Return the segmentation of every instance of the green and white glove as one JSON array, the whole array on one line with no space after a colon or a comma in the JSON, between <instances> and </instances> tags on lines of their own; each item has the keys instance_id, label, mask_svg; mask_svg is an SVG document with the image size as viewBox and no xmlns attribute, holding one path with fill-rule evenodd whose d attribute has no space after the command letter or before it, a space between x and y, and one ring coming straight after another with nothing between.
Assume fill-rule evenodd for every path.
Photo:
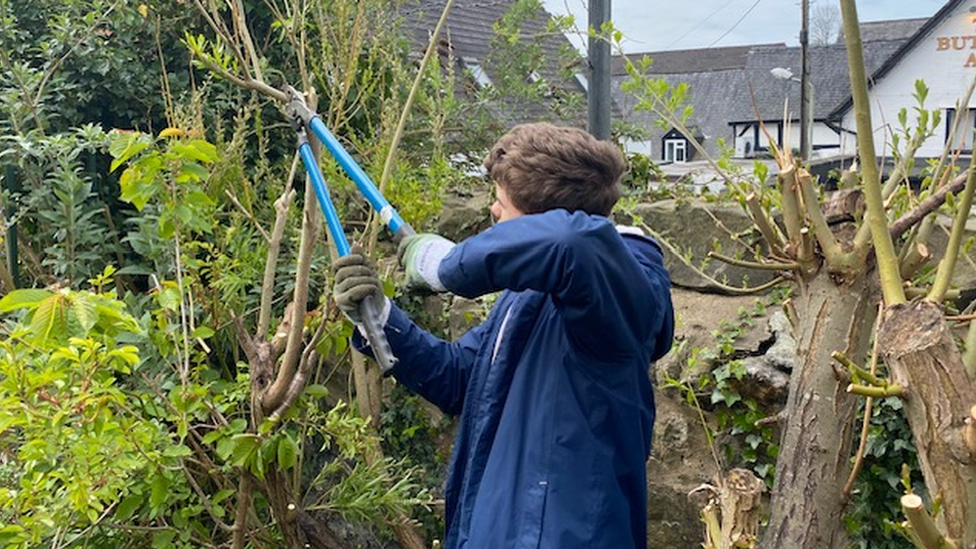
<instances>
[{"instance_id":1,"label":"green and white glove","mask_svg":"<svg viewBox=\"0 0 976 549\"><path fill-rule=\"evenodd\" d=\"M424 291L443 292L447 289L441 282L438 275L438 268L442 260L454 247L455 243L439 235L430 233L421 233L404 238L400 243L398 249L398 258L406 274L405 288L409 291Z\"/></svg>"},{"instance_id":2,"label":"green and white glove","mask_svg":"<svg viewBox=\"0 0 976 549\"><path fill-rule=\"evenodd\" d=\"M380 323L384 325L389 313L389 305L383 292L383 285L370 260L360 246L354 246L349 254L336 260L333 265L335 276L333 295L336 305L352 322L358 325L363 323L360 314L360 307L363 300L372 295L374 302L381 313Z\"/></svg>"}]
</instances>

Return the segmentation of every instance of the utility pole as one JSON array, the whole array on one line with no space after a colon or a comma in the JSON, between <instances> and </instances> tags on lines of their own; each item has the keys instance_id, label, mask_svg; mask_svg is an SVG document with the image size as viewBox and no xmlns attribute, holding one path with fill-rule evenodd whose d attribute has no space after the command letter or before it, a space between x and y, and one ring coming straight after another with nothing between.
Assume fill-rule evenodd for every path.
<instances>
[{"instance_id":1,"label":"utility pole","mask_svg":"<svg viewBox=\"0 0 976 549\"><path fill-rule=\"evenodd\" d=\"M801 96L800 101L801 105L800 120L800 156L804 162L810 162L813 148L812 140L813 116L813 110L810 75L809 50L809 0L801 0L802 11L800 36L801 56Z\"/></svg>"},{"instance_id":2,"label":"utility pole","mask_svg":"<svg viewBox=\"0 0 976 549\"><path fill-rule=\"evenodd\" d=\"M603 140L610 140L611 101L610 94L610 45L603 33L604 24L610 21L611 15L611 0L590 0L588 7L589 26L594 32L588 37L588 62L590 70L588 81L588 131L597 138Z\"/></svg>"}]
</instances>

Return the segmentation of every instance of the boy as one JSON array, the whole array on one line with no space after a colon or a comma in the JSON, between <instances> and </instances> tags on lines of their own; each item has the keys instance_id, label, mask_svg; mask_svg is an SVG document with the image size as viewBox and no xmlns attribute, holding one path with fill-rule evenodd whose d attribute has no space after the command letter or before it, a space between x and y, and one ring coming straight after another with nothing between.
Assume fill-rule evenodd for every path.
<instances>
[{"instance_id":1,"label":"boy","mask_svg":"<svg viewBox=\"0 0 976 549\"><path fill-rule=\"evenodd\" d=\"M628 549L646 547L646 464L651 441L655 409L648 365L669 351L674 330L669 280L658 243L642 236L618 231L607 218L620 195L619 180L625 167L620 150L577 129L541 124L518 125L496 142L483 163L496 185L497 198L490 210L498 222L491 228L456 245L434 234L410 236L400 244L400 259L407 273L407 285L472 297L503 291L485 321L451 344L420 329L385 298L367 258L355 253L336 261L336 302L355 322L359 302L368 294L384 300L385 333L399 362L391 374L449 414L461 414L446 489L446 548ZM357 348L365 349L365 342L356 335Z\"/></svg>"}]
</instances>

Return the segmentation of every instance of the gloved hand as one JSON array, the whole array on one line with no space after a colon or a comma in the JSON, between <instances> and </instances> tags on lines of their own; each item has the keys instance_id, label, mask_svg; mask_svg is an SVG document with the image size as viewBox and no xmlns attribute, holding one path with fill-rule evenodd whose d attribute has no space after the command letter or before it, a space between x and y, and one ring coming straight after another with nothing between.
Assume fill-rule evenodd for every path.
<instances>
[{"instance_id":1,"label":"gloved hand","mask_svg":"<svg viewBox=\"0 0 976 549\"><path fill-rule=\"evenodd\" d=\"M368 296L372 295L375 303L378 307L382 307L386 298L383 293L383 286L371 262L360 246L354 246L349 254L336 260L333 265L335 276L333 295L336 304L343 313L355 324L361 324L362 320L359 313L361 302Z\"/></svg>"},{"instance_id":2,"label":"gloved hand","mask_svg":"<svg viewBox=\"0 0 976 549\"><path fill-rule=\"evenodd\" d=\"M439 235L430 233L421 233L404 238L400 243L398 249L398 258L406 273L405 289L414 291L421 290L439 292L447 291L438 276L438 268L442 260L455 246L453 242Z\"/></svg>"}]
</instances>

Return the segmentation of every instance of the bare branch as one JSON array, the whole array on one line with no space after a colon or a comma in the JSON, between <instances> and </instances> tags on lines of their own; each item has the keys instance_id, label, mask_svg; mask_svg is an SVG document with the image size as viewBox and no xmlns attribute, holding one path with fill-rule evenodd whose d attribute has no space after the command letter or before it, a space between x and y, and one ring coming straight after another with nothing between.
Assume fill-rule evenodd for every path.
<instances>
[{"instance_id":1,"label":"bare branch","mask_svg":"<svg viewBox=\"0 0 976 549\"><path fill-rule=\"evenodd\" d=\"M836 263L843 252L826 221L820 206L820 201L813 186L811 176L806 170L801 168L797 173L799 189L803 196L806 215L810 221L816 238L820 245L824 257L828 264Z\"/></svg>"},{"instance_id":2,"label":"bare branch","mask_svg":"<svg viewBox=\"0 0 976 549\"><path fill-rule=\"evenodd\" d=\"M876 162L877 157L874 144L867 86L867 78L855 0L841 0L841 7L857 133L859 137L857 141L859 156L862 162L862 187L867 207L866 219L869 224L883 292L887 304L903 303L905 298L901 283L899 267L892 240L887 230L880 178Z\"/></svg>"},{"instance_id":3,"label":"bare branch","mask_svg":"<svg viewBox=\"0 0 976 549\"><path fill-rule=\"evenodd\" d=\"M781 233L760 205L755 193L749 193L745 199L746 204L752 216L754 223L766 241L771 251L774 255L783 255L784 245Z\"/></svg>"},{"instance_id":4,"label":"bare branch","mask_svg":"<svg viewBox=\"0 0 976 549\"><path fill-rule=\"evenodd\" d=\"M965 187L967 179L967 174L961 174L924 200L914 209L901 217L890 225L888 230L891 238L896 239L913 226L919 222L926 216L935 211L945 203L946 197L949 193L957 193Z\"/></svg>"},{"instance_id":5,"label":"bare branch","mask_svg":"<svg viewBox=\"0 0 976 549\"><path fill-rule=\"evenodd\" d=\"M784 276L778 277L770 282L757 287L747 288L738 288L726 285L705 273L691 264L668 240L645 224L641 222L642 229L655 238L675 258L688 267L694 270L710 284L709 289L713 290L726 295L750 295L763 292L772 288L788 279L789 278Z\"/></svg>"},{"instance_id":6,"label":"bare branch","mask_svg":"<svg viewBox=\"0 0 976 549\"><path fill-rule=\"evenodd\" d=\"M872 417L873 397L867 397L865 404L859 443L851 471L842 491L842 495L845 500L849 500L852 492L854 483L863 465ZM832 354L835 360L841 360L837 357L842 357L849 365L852 376L856 374L868 379L877 379L875 375L877 371L878 357L878 341L875 337L871 357L870 372L865 372L852 362L842 353L838 351ZM875 326L875 334L880 327L883 317L884 302L879 302Z\"/></svg>"},{"instance_id":7,"label":"bare branch","mask_svg":"<svg viewBox=\"0 0 976 549\"><path fill-rule=\"evenodd\" d=\"M893 396L898 397L906 397L906 391L904 387L900 385L894 384L883 387L867 386L851 383L847 388L847 393L863 396L877 398L884 398Z\"/></svg>"},{"instance_id":8,"label":"bare branch","mask_svg":"<svg viewBox=\"0 0 976 549\"><path fill-rule=\"evenodd\" d=\"M781 170L778 176L780 183L784 223L786 227L787 237L790 242L795 248L799 246L800 242L800 233L802 226L802 219L800 211L800 207L799 194L797 190L796 166L790 165Z\"/></svg>"},{"instance_id":9,"label":"bare branch","mask_svg":"<svg viewBox=\"0 0 976 549\"><path fill-rule=\"evenodd\" d=\"M293 184L299 158L296 152L294 157L284 192L274 203L276 216L271 236L268 242L268 256L266 260L264 274L262 282L261 299L258 319L257 334L261 337L265 337L270 326L271 308L274 295L274 282L278 259L287 223L288 212L296 194Z\"/></svg>"},{"instance_id":10,"label":"bare branch","mask_svg":"<svg viewBox=\"0 0 976 549\"><path fill-rule=\"evenodd\" d=\"M274 381L262 399L262 407L266 410L275 410L280 406L296 374L302 349L303 331L309 288L309 281L311 262L317 236L321 231L321 220L315 209L317 203L313 187L310 182L306 182L303 216L302 231L296 268L291 325L288 335L284 354Z\"/></svg>"},{"instance_id":11,"label":"bare branch","mask_svg":"<svg viewBox=\"0 0 976 549\"><path fill-rule=\"evenodd\" d=\"M252 491L252 482L250 476L246 474L242 474L237 492L237 507L235 515L235 521L232 527L233 531L231 545L231 549L243 549L245 545L247 519L251 508L252 502L251 489Z\"/></svg>"},{"instance_id":12,"label":"bare branch","mask_svg":"<svg viewBox=\"0 0 976 549\"><path fill-rule=\"evenodd\" d=\"M765 263L745 261L722 255L716 252L709 252L708 256L728 264L735 266L759 270L788 271L794 271L800 269L799 263Z\"/></svg>"}]
</instances>

